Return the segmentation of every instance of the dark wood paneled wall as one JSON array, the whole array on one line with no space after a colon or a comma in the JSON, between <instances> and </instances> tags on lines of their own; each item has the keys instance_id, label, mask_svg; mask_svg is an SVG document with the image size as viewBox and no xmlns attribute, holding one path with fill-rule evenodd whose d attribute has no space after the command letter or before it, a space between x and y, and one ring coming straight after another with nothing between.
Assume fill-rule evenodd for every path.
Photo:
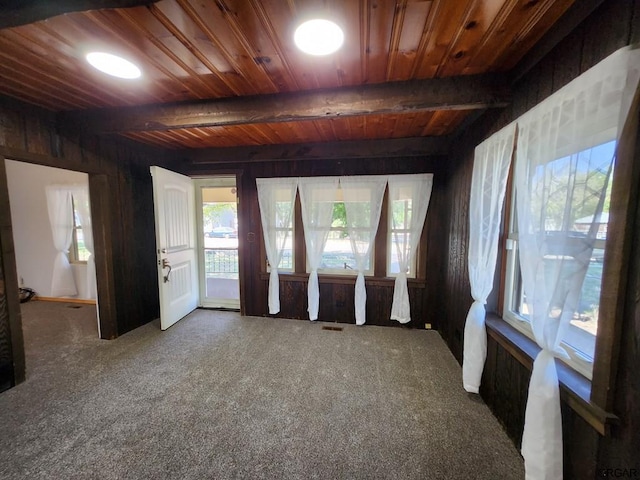
<instances>
[{"instance_id":1,"label":"dark wood paneled wall","mask_svg":"<svg viewBox=\"0 0 640 480\"><path fill-rule=\"evenodd\" d=\"M458 360L462 361L462 334L467 311L472 302L467 271L468 208L474 148L478 143L522 114L617 49L638 40L640 27L640 2L632 0L617 0L604 3L554 49L514 87L514 104L501 112L484 115L466 134L461 142L455 142L451 157L451 171L445 188L451 214L447 225L449 248L442 297L446 299L443 310L444 321L439 329ZM630 257L632 272L623 329L616 389L615 414L620 417L620 424L613 427L610 435L602 437L567 405L563 403L565 479L601 478L603 470L614 468L640 469L640 380L637 371L640 360L640 230L634 242L635 250ZM481 394L519 447L521 440L530 372L490 336ZM498 274L493 296L488 303L488 311L495 311L497 304Z\"/></svg>"},{"instance_id":2,"label":"dark wood paneled wall","mask_svg":"<svg viewBox=\"0 0 640 480\"><path fill-rule=\"evenodd\" d=\"M448 244L445 250L443 270L444 275L439 294L444 306L442 314L445 319L439 329L444 339L458 361L462 363L463 336L465 319L472 301L468 273L467 253L469 230L469 199L473 162L473 148L501 126L507 124L512 109L508 108L500 112L494 111L484 115L471 130L464 132L464 136L453 142L454 147L450 162L451 173L446 177L448 183L442 188L447 191L444 197L448 209L447 222L442 228ZM489 312L495 310L497 286L495 285L486 307Z\"/></svg>"},{"instance_id":3,"label":"dark wood paneled wall","mask_svg":"<svg viewBox=\"0 0 640 480\"><path fill-rule=\"evenodd\" d=\"M10 225L11 220L8 205L8 191L6 183L6 173L3 167L0 171L0 205L7 205L6 209L0 207L0 392L9 388L18 382L24 380L24 356L22 334L20 326L21 319L18 298L18 290L17 275L13 266L8 265L13 254L13 242Z\"/></svg>"},{"instance_id":4,"label":"dark wood paneled wall","mask_svg":"<svg viewBox=\"0 0 640 480\"><path fill-rule=\"evenodd\" d=\"M13 358L11 346L11 333L9 327L9 317L7 305L7 297L4 285L4 271L1 259L0 262L0 349L0 392L11 386L14 378L13 367Z\"/></svg>"},{"instance_id":5,"label":"dark wood paneled wall","mask_svg":"<svg viewBox=\"0 0 640 480\"><path fill-rule=\"evenodd\" d=\"M167 165L167 155L160 150L134 145L129 141L112 138L82 137L75 132L56 132L53 114L11 99L0 98L0 160L6 158L88 173L89 179L96 252L96 265L102 338L113 338L158 317L158 301L152 191L149 164ZM3 255L3 274L0 279L0 386L7 382L12 383L17 379L13 377L14 366L21 371L20 344L10 352L10 332L16 342L21 344L19 310L6 312L6 299L12 300L17 293L16 271L12 239L4 162L0 166L0 194L3 200L0 205L1 234L0 239Z\"/></svg>"},{"instance_id":6,"label":"dark wood paneled wall","mask_svg":"<svg viewBox=\"0 0 640 480\"><path fill-rule=\"evenodd\" d=\"M446 205L443 199L444 173L447 169L445 156L433 156L426 158L416 157L307 160L278 161L259 163L238 163L233 165L234 172L239 173L239 228L244 314L259 316L268 315L267 294L268 280L263 273L263 241L255 178L296 176L305 177L331 175L372 175L418 173L434 173L434 185L426 223L423 248L426 253L420 260L425 264L427 274L422 286L409 285L412 319L408 326L424 329L425 323L432 323L435 329L439 318L439 298L435 295L436 285L442 281L443 254L446 244L443 229L446 222ZM354 280L349 283L327 281L321 278L319 320L332 322L355 323L354 306ZM393 281L389 280L385 284L367 281L367 324L378 325L400 325L389 319L393 289ZM307 319L307 286L305 278L294 280L281 279L281 311L278 317L301 319ZM188 175L216 175L230 172L229 166L217 166L213 164L185 164L180 169ZM249 236L254 239L251 244L248 240Z\"/></svg>"}]
</instances>

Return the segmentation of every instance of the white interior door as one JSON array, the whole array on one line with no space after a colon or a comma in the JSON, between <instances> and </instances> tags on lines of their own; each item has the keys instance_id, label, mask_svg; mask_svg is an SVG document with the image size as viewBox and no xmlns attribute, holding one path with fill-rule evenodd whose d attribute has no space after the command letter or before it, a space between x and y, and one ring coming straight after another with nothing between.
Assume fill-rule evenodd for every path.
<instances>
[{"instance_id":1,"label":"white interior door","mask_svg":"<svg viewBox=\"0 0 640 480\"><path fill-rule=\"evenodd\" d=\"M195 221L195 198L193 182L190 178L156 166L150 167L153 182L157 261L159 288L161 329L165 330L192 311L197 307L199 295Z\"/></svg>"}]
</instances>

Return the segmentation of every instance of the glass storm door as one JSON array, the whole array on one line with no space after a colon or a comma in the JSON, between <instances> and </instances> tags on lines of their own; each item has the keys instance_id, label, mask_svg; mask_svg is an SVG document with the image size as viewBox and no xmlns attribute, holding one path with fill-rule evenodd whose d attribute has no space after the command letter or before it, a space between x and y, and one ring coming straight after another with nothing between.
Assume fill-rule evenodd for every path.
<instances>
[{"instance_id":1,"label":"glass storm door","mask_svg":"<svg viewBox=\"0 0 640 480\"><path fill-rule=\"evenodd\" d=\"M199 208L198 225L201 242L199 250L200 262L200 281L201 303L202 307L240 309L240 299L238 257L238 225L236 181L235 177L217 177L196 181L197 200Z\"/></svg>"}]
</instances>

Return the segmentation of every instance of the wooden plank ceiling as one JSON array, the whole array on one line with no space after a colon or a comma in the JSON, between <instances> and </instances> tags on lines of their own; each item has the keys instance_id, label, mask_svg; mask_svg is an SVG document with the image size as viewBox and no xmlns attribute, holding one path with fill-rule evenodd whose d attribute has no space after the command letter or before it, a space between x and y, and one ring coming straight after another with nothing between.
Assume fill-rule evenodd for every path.
<instances>
[{"instance_id":1,"label":"wooden plank ceiling","mask_svg":"<svg viewBox=\"0 0 640 480\"><path fill-rule=\"evenodd\" d=\"M504 105L506 96L465 83L448 83L444 86L483 98L473 105L464 96L425 101L422 91L432 86L428 81L478 75L481 84L491 83L484 74L509 72L575 1L571 0L207 0L168 0L144 2L78 1L72 10L84 9L47 18L64 10L30 10L23 6L48 2L25 1L9 15L0 14L0 93L61 113L62 120L87 122L100 132L102 120L117 114L124 118L130 113L146 119L140 127L120 128L117 132L137 141L173 149L441 136L453 133L475 109ZM246 109L227 123L194 120L184 123L160 122L155 115L162 108L163 118L184 111L184 105L204 105L220 114L220 108L236 109L239 101L246 105L299 95L298 104L314 102L316 109L344 90L347 99L323 115L256 116ZM335 19L345 30L345 43L337 53L324 57L310 57L298 51L291 40L296 26L314 12ZM119 80L105 76L88 65L83 56L92 49L117 53L139 64L144 74L139 80ZM387 84L397 103L382 107L376 99L362 108L363 99L378 85ZM102 8L115 5L129 8Z\"/></svg>"}]
</instances>

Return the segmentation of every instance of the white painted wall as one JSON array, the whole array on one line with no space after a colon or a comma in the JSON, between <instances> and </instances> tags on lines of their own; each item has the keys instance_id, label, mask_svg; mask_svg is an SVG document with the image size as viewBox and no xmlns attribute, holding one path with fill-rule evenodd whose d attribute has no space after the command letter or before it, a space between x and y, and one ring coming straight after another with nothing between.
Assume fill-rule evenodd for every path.
<instances>
[{"instance_id":1,"label":"white painted wall","mask_svg":"<svg viewBox=\"0 0 640 480\"><path fill-rule=\"evenodd\" d=\"M45 188L49 185L88 185L88 174L15 161L5 160L6 166L18 277L24 281L21 285L35 290L39 296L51 297L51 286L53 262L56 255L49 221ZM79 295L73 298L87 299L86 264L73 264L72 267Z\"/></svg>"}]
</instances>

